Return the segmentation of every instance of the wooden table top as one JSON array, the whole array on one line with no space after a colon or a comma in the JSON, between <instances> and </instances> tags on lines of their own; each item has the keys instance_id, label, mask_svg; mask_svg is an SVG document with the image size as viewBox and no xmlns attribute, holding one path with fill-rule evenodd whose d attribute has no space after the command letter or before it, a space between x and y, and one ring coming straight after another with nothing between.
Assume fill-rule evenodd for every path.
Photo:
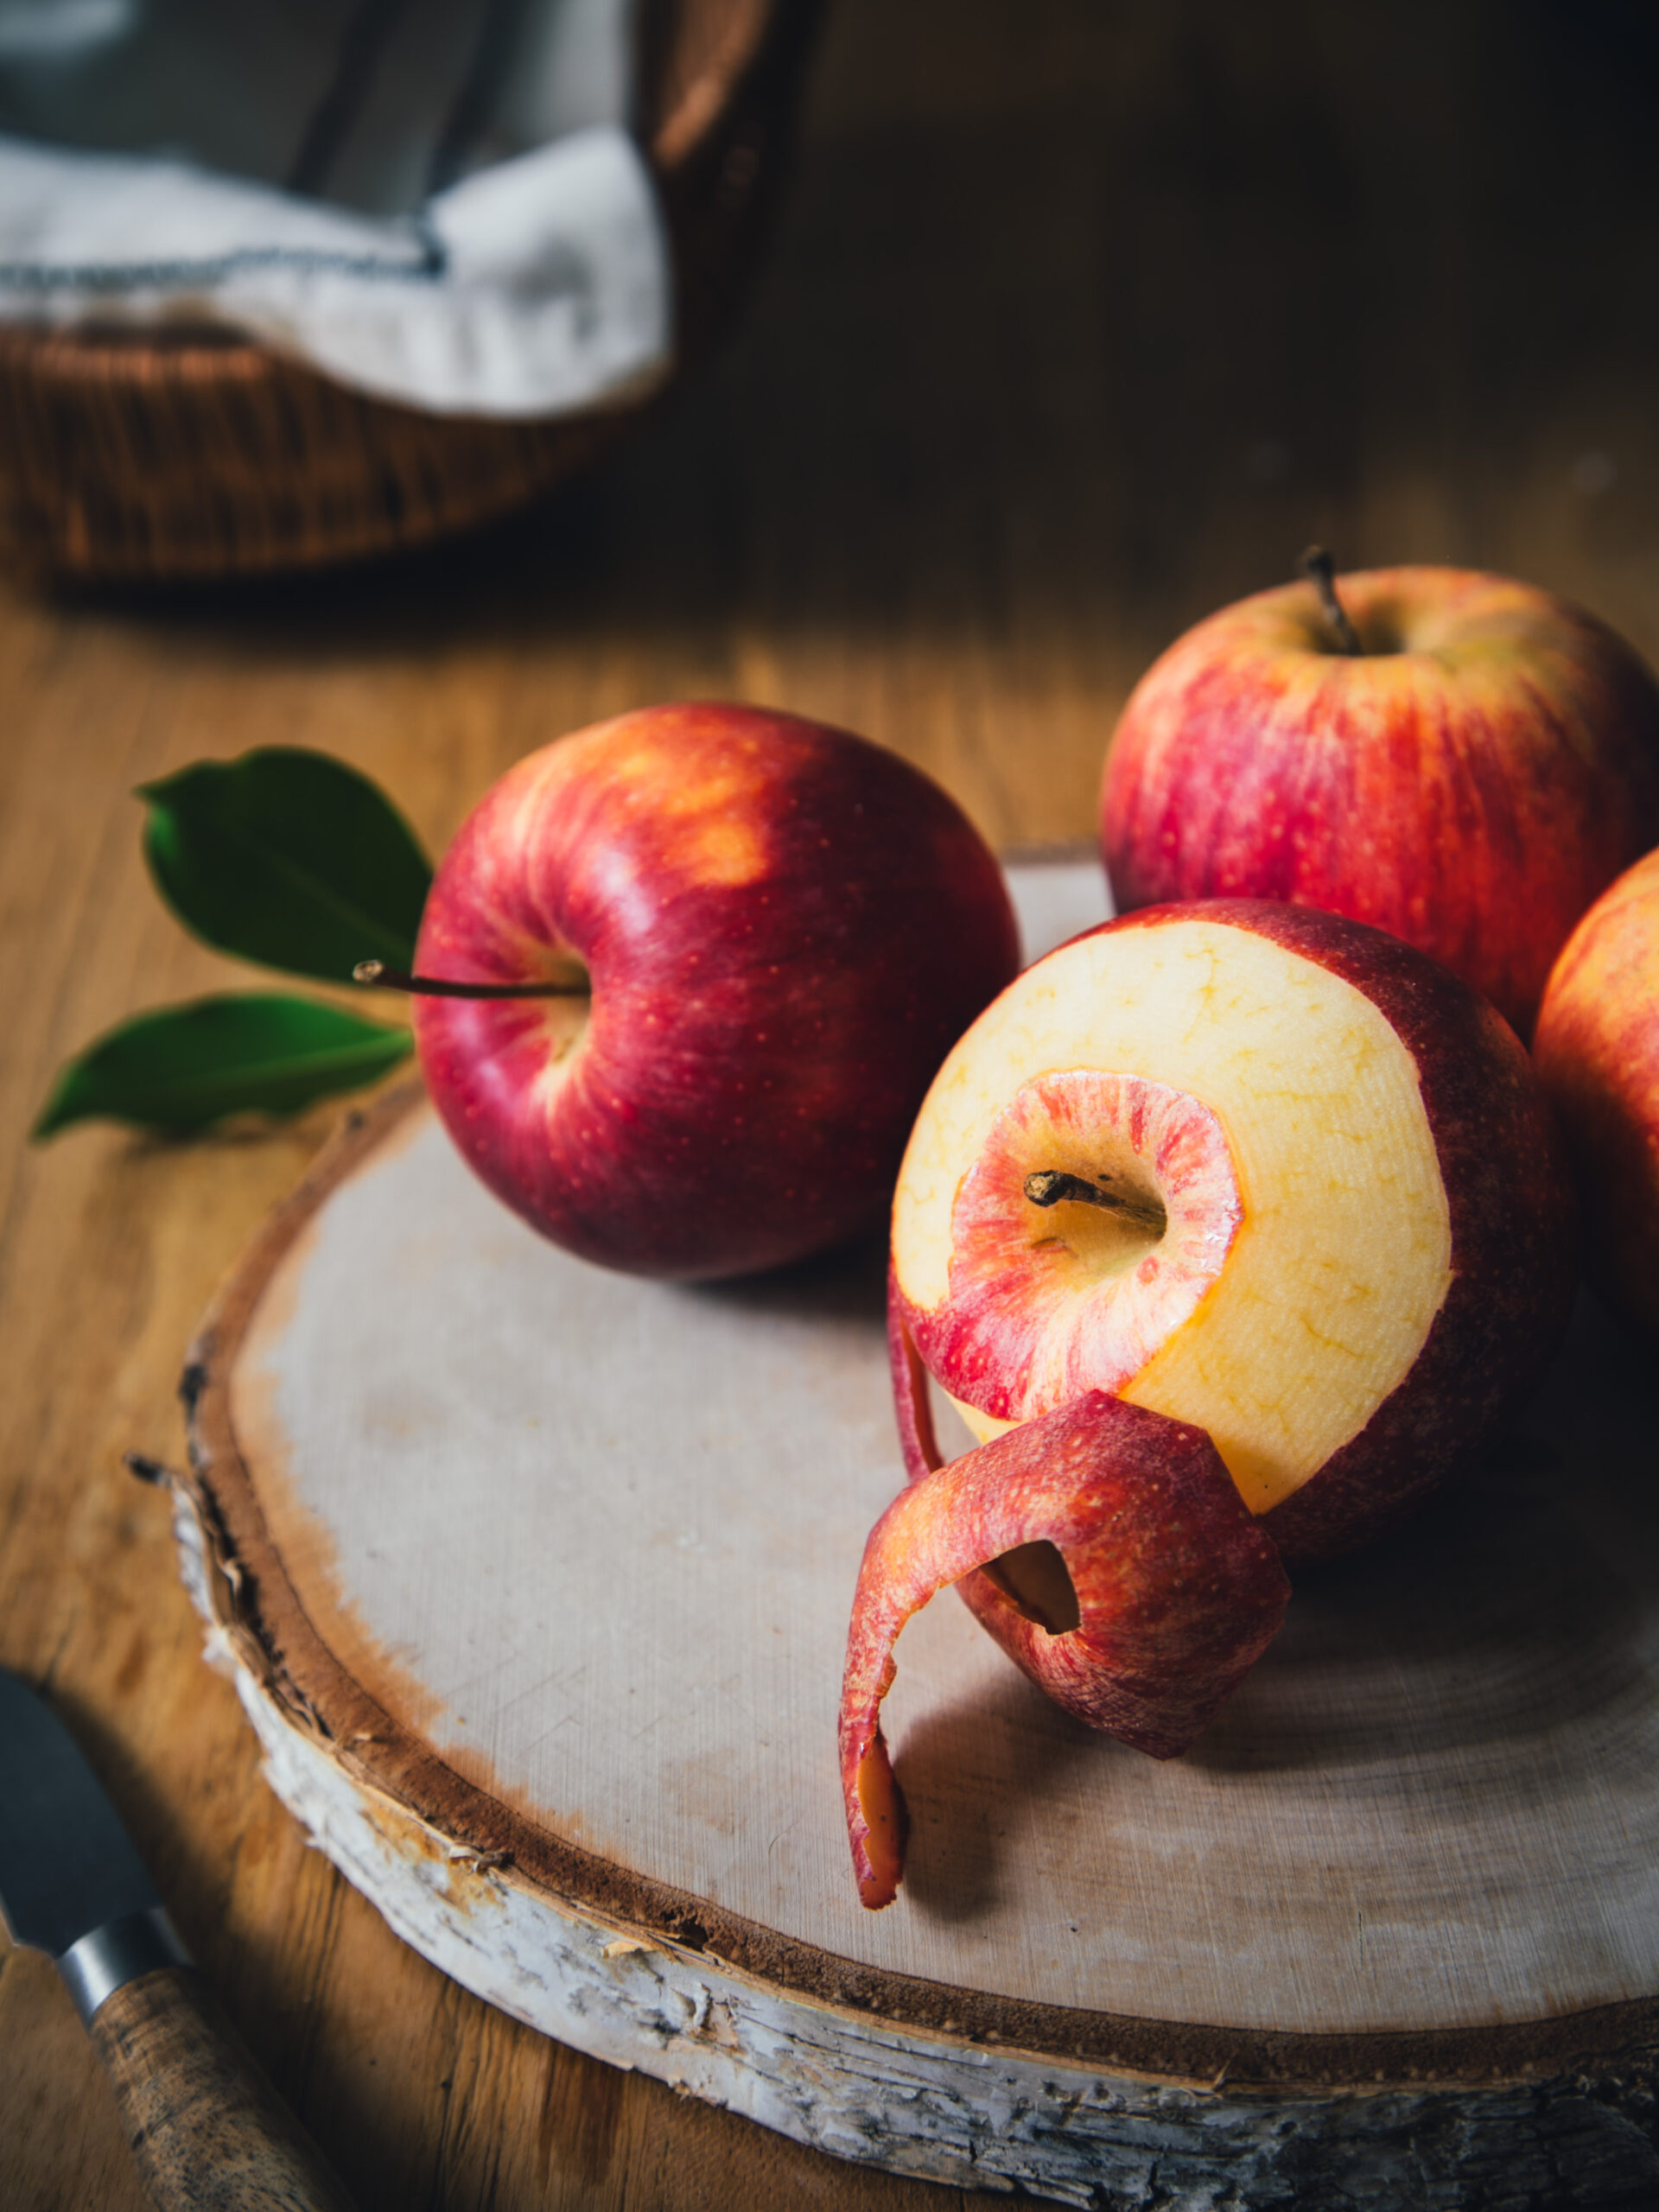
<instances>
[{"instance_id":1,"label":"wooden table top","mask_svg":"<svg viewBox=\"0 0 1659 2212\"><path fill-rule=\"evenodd\" d=\"M188 941L159 906L141 867L132 786L199 757L296 742L344 754L394 792L435 851L493 777L549 736L657 697L723 695L775 702L861 729L929 768L1003 844L1089 836L1103 747L1128 684L1160 647L1212 606L1281 577L1313 537L1349 564L1427 558L1508 569L1574 594L1659 656L1658 192L1643 138L1653 56L1619 10L1480 7L1099 9L1088 0L841 1L819 57L795 185L747 324L721 360L628 450L553 505L498 533L391 569L222 594L54 604L0 585L0 1661L48 1687L98 1766L182 1930L247 2036L364 2206L678 2211L732 2201L929 2211L942 2192L838 2164L535 2037L453 1986L397 1940L277 1807L230 1689L204 1667L160 1495L122 1471L125 1450L178 1459L180 1357L221 1270L315 1153L336 1114L181 1144L83 1128L32 1151L24 1134L64 1056L138 1007L254 979ZM0 2200L15 2212L140 2203L105 2085L50 1965L0 1948Z\"/></svg>"}]
</instances>

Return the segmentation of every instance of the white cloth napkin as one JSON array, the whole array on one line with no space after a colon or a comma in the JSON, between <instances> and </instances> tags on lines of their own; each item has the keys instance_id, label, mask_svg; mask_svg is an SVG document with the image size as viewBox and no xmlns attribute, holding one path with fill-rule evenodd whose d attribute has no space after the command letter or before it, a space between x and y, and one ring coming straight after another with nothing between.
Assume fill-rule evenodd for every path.
<instances>
[{"instance_id":1,"label":"white cloth napkin","mask_svg":"<svg viewBox=\"0 0 1659 2212\"><path fill-rule=\"evenodd\" d=\"M238 329L353 387L437 413L534 417L625 401L661 378L671 354L671 303L667 245L648 170L626 129L627 0L364 0L298 11L279 5L226 10L194 0L0 0L0 321L54 326L210 322ZM247 104L241 175L219 165L238 152L232 99ZM260 172L304 173L305 192Z\"/></svg>"}]
</instances>

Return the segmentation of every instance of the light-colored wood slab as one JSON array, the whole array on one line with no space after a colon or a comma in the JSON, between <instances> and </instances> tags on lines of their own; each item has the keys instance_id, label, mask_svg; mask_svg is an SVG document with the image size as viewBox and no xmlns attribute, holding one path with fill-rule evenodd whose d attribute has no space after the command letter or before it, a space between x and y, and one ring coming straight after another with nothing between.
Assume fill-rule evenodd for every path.
<instances>
[{"instance_id":1,"label":"light-colored wood slab","mask_svg":"<svg viewBox=\"0 0 1659 2212\"><path fill-rule=\"evenodd\" d=\"M566 2042L664 2077L833 2152L965 2184L1015 2183L1084 2204L1176 2174L1266 2203L1308 2158L1408 2158L1465 2202L1473 2130L1553 2171L1568 2144L1586 2204L1659 2177L1638 2111L1659 2045L1659 1576L1651 1399L1592 1311L1522 1434L1382 1550L1303 1580L1281 1639L1192 1755L1160 1766L1083 1730L1039 1697L954 1603L940 1600L906 1630L889 1713L916 1824L909 1886L893 1911L865 1915L852 1888L835 1769L835 1717L848 1605L866 1529L900 1482L882 1353L880 1251L856 1253L759 1282L689 1290L594 1272L537 1240L474 1182L415 1090L363 1117L269 1226L224 1291L192 1358L196 1468L179 1502L189 1575L287 1804L404 1936L472 1989ZM1098 874L1089 866L1015 872L1033 950L1101 912Z\"/></svg>"}]
</instances>

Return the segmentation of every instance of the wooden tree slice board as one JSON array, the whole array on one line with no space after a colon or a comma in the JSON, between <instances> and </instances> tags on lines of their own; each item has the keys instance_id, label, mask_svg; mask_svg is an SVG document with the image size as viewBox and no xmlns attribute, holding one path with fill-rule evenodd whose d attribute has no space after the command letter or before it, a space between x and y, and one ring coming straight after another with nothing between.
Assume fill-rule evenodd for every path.
<instances>
[{"instance_id":1,"label":"wooden tree slice board","mask_svg":"<svg viewBox=\"0 0 1659 2212\"><path fill-rule=\"evenodd\" d=\"M192 1352L193 1471L177 1491L186 1569L287 1805L404 1938L472 1990L568 2043L650 2072L836 2153L963 2185L1014 2185L1079 2204L1279 2205L1314 2186L1322 2204L1547 2206L1659 2202L1651 2115L1659 2037L1659 1496L1649 1381L1592 1310L1513 1442L1386 1547L1301 1580L1282 1637L1192 1755L1161 1766L1088 1732L1042 1700L947 1596L906 1629L887 1713L915 1825L907 1888L884 1915L858 1906L843 1829L834 1745L846 1615L866 1531L902 1480L887 1396L877 1250L714 1289L649 1285L569 1261L495 1204L462 1165L415 1087L359 1116L242 1260ZM1033 950L1102 912L1097 871L1072 866L1014 872Z\"/></svg>"}]
</instances>

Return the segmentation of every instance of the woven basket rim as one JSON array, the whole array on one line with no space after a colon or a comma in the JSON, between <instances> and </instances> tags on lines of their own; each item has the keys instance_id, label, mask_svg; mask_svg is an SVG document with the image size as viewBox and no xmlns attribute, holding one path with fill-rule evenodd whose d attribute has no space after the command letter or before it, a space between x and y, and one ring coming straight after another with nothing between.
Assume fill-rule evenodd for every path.
<instances>
[{"instance_id":1,"label":"woven basket rim","mask_svg":"<svg viewBox=\"0 0 1659 2212\"><path fill-rule=\"evenodd\" d=\"M754 263L822 0L639 0L642 128L634 133L658 182L677 293L675 360L662 385L556 416L512 417L438 413L352 389L247 334L198 320L161 327L0 326L0 532L15 563L42 582L151 586L290 572L391 554L495 520L589 464L652 409L726 328Z\"/></svg>"},{"instance_id":2,"label":"woven basket rim","mask_svg":"<svg viewBox=\"0 0 1659 2212\"><path fill-rule=\"evenodd\" d=\"M33 376L72 383L85 378L105 386L126 367L138 382L151 382L159 372L181 383L252 382L264 373L320 374L234 327L201 316L162 326L87 321L69 326L19 321L0 325L0 354L16 364L25 359ZM673 88L664 111L632 133L658 183L669 188L668 219L672 229L672 188L717 134L741 84L789 0L661 0L660 15L723 12L726 23L697 70ZM575 421L614 410L599 402L563 419ZM365 394L370 403L397 410L399 404Z\"/></svg>"}]
</instances>

